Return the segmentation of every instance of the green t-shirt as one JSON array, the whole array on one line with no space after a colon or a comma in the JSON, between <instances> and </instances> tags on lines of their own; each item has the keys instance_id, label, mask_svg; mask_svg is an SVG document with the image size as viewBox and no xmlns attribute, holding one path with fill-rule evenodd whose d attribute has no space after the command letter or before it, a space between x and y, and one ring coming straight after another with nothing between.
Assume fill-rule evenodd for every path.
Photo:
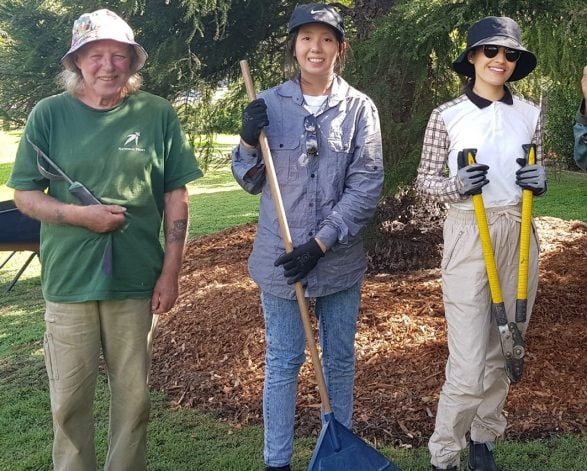
<instances>
[{"instance_id":1,"label":"green t-shirt","mask_svg":"<svg viewBox=\"0 0 587 471\"><path fill-rule=\"evenodd\" d=\"M167 100L142 91L130 95L116 108L109 110L92 109L67 93L45 98L36 105L29 117L7 186L20 190L48 190L48 194L63 202L81 204L68 190L68 182L44 179L37 167L37 156L26 136L49 156L72 180L81 182L105 204L117 204L127 208L125 224L116 231L106 234L98 234L82 227L42 223L40 255L44 298L53 302L79 302L94 300L149 297L162 268L163 250L159 238L164 210L164 194L202 176L193 152L182 131L175 111ZM104 251L109 243L113 249L111 274L103 266Z\"/></svg>"}]
</instances>

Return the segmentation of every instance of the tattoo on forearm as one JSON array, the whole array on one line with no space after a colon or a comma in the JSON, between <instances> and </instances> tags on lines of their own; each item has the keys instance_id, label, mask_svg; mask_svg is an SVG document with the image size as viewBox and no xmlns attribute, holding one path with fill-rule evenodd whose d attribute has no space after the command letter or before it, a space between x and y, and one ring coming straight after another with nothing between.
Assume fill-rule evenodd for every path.
<instances>
[{"instance_id":1,"label":"tattoo on forearm","mask_svg":"<svg viewBox=\"0 0 587 471\"><path fill-rule=\"evenodd\" d=\"M62 210L60 209L56 209L55 212L55 222L58 224L64 224L65 222L65 216Z\"/></svg>"},{"instance_id":2,"label":"tattoo on forearm","mask_svg":"<svg viewBox=\"0 0 587 471\"><path fill-rule=\"evenodd\" d=\"M180 220L173 221L170 227L167 232L167 236L166 239L167 243L176 243L180 242L183 243L185 242L187 225L187 219L182 219Z\"/></svg>"}]
</instances>

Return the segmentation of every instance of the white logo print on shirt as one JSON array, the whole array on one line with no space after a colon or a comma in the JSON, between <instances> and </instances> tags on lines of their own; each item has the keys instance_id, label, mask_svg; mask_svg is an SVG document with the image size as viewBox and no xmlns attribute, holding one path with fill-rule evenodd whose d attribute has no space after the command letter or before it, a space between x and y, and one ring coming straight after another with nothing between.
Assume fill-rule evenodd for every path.
<instances>
[{"instance_id":1,"label":"white logo print on shirt","mask_svg":"<svg viewBox=\"0 0 587 471\"><path fill-rule=\"evenodd\" d=\"M135 132L128 135L126 140L123 145L125 146L131 142L134 141L135 146L139 145L138 144L138 140L140 137L140 132Z\"/></svg>"},{"instance_id":2,"label":"white logo print on shirt","mask_svg":"<svg viewBox=\"0 0 587 471\"><path fill-rule=\"evenodd\" d=\"M143 152L146 150L138 146L138 143L141 136L141 132L136 131L135 132L128 134L122 146L118 148L118 150L127 151L131 151L129 150Z\"/></svg>"}]
</instances>

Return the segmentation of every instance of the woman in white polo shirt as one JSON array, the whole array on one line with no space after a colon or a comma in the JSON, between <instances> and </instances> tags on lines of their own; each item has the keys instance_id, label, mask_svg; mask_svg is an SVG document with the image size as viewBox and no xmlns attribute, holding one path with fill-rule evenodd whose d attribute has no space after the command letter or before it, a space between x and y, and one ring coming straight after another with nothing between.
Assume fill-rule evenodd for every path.
<instances>
[{"instance_id":1,"label":"woman in white polo shirt","mask_svg":"<svg viewBox=\"0 0 587 471\"><path fill-rule=\"evenodd\" d=\"M495 321L483 254L471 196L482 190L491 239L509 322L513 321L515 311L522 189L529 188L536 196L546 192L546 181L542 161L541 111L534 103L511 94L506 84L526 77L536 67L536 57L520 44L520 28L512 19L504 17L486 17L474 24L468 32L467 47L452 65L455 71L469 78L463 94L433 110L426 131L416 184L421 192L450 205L444 227L444 250L442 264L443 297L448 329L449 356L446 367L446 379L440 394L435 429L429 443L433 470L457 470L461 451L467 446L466 436L470 433L468 469L476 471L499 471L493 457L493 443L505 430L506 420L502 412L510 383ZM527 310L529 319L536 293L538 277L538 241L534 232L530 246ZM470 148L477 149L476 163L459 168L458 152ZM536 165L526 165L523 144L536 144ZM528 322L519 325L523 335Z\"/></svg>"}]
</instances>

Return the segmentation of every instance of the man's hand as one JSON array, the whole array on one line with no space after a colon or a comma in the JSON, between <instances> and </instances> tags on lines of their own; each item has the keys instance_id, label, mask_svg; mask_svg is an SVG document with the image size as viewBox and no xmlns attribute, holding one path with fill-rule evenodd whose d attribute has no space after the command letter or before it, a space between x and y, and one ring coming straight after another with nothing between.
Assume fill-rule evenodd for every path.
<instances>
[{"instance_id":1,"label":"man's hand","mask_svg":"<svg viewBox=\"0 0 587 471\"><path fill-rule=\"evenodd\" d=\"M20 211L31 217L50 224L81 226L97 233L105 233L114 231L124 224L126 208L118 205L90 205L86 206L64 203L39 190L15 190L14 197L15 202Z\"/></svg>"},{"instance_id":2,"label":"man's hand","mask_svg":"<svg viewBox=\"0 0 587 471\"><path fill-rule=\"evenodd\" d=\"M274 266L284 265L284 274L287 279L287 284L291 285L303 279L316 265L319 259L324 256L324 251L316 240L313 238L296 248L294 248L292 252L283 254L275 260Z\"/></svg>"},{"instance_id":3,"label":"man's hand","mask_svg":"<svg viewBox=\"0 0 587 471\"><path fill-rule=\"evenodd\" d=\"M245 108L242 115L242 123L240 136L245 143L253 147L257 147L259 140L261 129L269 124L267 113L267 107L265 101L262 99L257 99L250 102Z\"/></svg>"},{"instance_id":4,"label":"man's hand","mask_svg":"<svg viewBox=\"0 0 587 471\"><path fill-rule=\"evenodd\" d=\"M117 230L126 220L125 216L126 208L118 205L91 205L87 206L75 206L72 210L72 215L73 219L71 222L84 227L96 233L105 233Z\"/></svg>"},{"instance_id":5,"label":"man's hand","mask_svg":"<svg viewBox=\"0 0 587 471\"><path fill-rule=\"evenodd\" d=\"M151 303L151 309L154 314L161 314L167 312L174 306L179 294L179 277L172 275L166 275L162 273L155 285L152 296Z\"/></svg>"},{"instance_id":6,"label":"man's hand","mask_svg":"<svg viewBox=\"0 0 587 471\"><path fill-rule=\"evenodd\" d=\"M475 163L475 164L468 165L459 169L457 173L457 179L459 184L457 185L459 193L463 195L474 195L482 192L482 187L489 183L489 181L486 177L489 167L484 164Z\"/></svg>"},{"instance_id":7,"label":"man's hand","mask_svg":"<svg viewBox=\"0 0 587 471\"><path fill-rule=\"evenodd\" d=\"M154 288L151 302L153 314L159 314L169 311L174 305L177 300L179 292L179 281L188 224L189 214L188 204L189 200L189 194L185 185L165 193L164 199L165 203L164 231L165 237L164 257L162 270Z\"/></svg>"}]
</instances>

